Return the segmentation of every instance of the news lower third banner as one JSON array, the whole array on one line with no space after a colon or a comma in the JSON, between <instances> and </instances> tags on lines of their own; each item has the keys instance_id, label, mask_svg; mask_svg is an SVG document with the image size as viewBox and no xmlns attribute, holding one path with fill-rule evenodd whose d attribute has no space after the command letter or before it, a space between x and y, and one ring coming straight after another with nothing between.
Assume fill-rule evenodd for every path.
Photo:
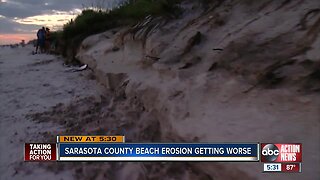
<instances>
[{"instance_id":1,"label":"news lower third banner","mask_svg":"<svg viewBox=\"0 0 320 180\"><path fill-rule=\"evenodd\" d=\"M259 161L259 144L213 144L169 143L97 143L62 143L58 145L58 153L57 160L60 161Z\"/></svg>"},{"instance_id":2,"label":"news lower third banner","mask_svg":"<svg viewBox=\"0 0 320 180\"><path fill-rule=\"evenodd\" d=\"M25 143L25 161L255 161L255 162L259 161L259 144L202 144L186 143L181 144L179 143L56 143L58 144L50 143Z\"/></svg>"},{"instance_id":3,"label":"news lower third banner","mask_svg":"<svg viewBox=\"0 0 320 180\"><path fill-rule=\"evenodd\" d=\"M254 161L256 162L260 160L260 143L125 143L125 136L57 136L57 143L26 143L24 152L25 156L25 161Z\"/></svg>"},{"instance_id":4,"label":"news lower third banner","mask_svg":"<svg viewBox=\"0 0 320 180\"><path fill-rule=\"evenodd\" d=\"M125 136L57 136L57 141L54 143L25 143L24 150L24 160L29 162L36 161L143 161L193 161L206 162L210 161L227 162L257 162L261 161L263 163L263 172L299 173L302 172L302 143L125 143Z\"/></svg>"}]
</instances>

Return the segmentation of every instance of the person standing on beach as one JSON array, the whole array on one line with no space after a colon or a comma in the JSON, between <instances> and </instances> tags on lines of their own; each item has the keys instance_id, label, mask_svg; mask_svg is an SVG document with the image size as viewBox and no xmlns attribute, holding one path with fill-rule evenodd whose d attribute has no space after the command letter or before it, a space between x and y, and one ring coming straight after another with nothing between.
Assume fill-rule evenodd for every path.
<instances>
[{"instance_id":1,"label":"person standing on beach","mask_svg":"<svg viewBox=\"0 0 320 180\"><path fill-rule=\"evenodd\" d=\"M45 40L46 34L45 29L43 26L42 28L38 30L37 35L37 41L36 52L37 55L38 51L39 46L40 48L40 52L42 53L44 52Z\"/></svg>"},{"instance_id":2,"label":"person standing on beach","mask_svg":"<svg viewBox=\"0 0 320 180\"><path fill-rule=\"evenodd\" d=\"M48 28L46 28L45 35L45 47L46 53L48 53L49 55L51 48L51 36L50 29Z\"/></svg>"}]
</instances>

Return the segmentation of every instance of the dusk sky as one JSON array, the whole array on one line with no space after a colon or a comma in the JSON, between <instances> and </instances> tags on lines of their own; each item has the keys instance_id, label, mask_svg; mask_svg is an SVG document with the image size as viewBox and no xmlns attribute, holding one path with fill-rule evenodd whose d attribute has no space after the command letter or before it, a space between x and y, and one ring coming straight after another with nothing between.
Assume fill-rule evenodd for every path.
<instances>
[{"instance_id":1,"label":"dusk sky","mask_svg":"<svg viewBox=\"0 0 320 180\"><path fill-rule=\"evenodd\" d=\"M61 29L63 25L79 14L84 7L90 7L93 3L94 5L103 3L105 7L111 7L116 5L119 0L0 0L0 44L5 44L21 42L22 39L27 41L36 38L36 34L37 30L43 26L48 27L52 30L56 30Z\"/></svg>"}]
</instances>

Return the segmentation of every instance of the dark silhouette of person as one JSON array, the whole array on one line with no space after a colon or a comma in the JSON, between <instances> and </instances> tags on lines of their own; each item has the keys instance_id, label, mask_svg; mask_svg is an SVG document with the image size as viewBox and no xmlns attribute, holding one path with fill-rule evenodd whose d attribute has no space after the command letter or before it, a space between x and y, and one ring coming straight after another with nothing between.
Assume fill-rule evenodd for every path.
<instances>
[{"instance_id":1,"label":"dark silhouette of person","mask_svg":"<svg viewBox=\"0 0 320 180\"><path fill-rule=\"evenodd\" d=\"M45 27L42 27L42 28L38 30L37 35L37 40L36 53L38 53L38 49L40 46L40 52L42 53L44 52L45 44L45 40L46 34Z\"/></svg>"},{"instance_id":2,"label":"dark silhouette of person","mask_svg":"<svg viewBox=\"0 0 320 180\"><path fill-rule=\"evenodd\" d=\"M51 47L51 33L49 28L46 28L45 35L45 49L46 53L50 53Z\"/></svg>"}]
</instances>

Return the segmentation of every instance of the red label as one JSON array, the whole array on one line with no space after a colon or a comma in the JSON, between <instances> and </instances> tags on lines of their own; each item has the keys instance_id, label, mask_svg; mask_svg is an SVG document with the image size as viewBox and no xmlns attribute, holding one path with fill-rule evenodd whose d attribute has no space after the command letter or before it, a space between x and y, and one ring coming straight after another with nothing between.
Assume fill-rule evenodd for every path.
<instances>
[{"instance_id":1,"label":"red label","mask_svg":"<svg viewBox=\"0 0 320 180\"><path fill-rule=\"evenodd\" d=\"M302 162L302 144L300 143L277 144L268 143L262 143L261 146L261 162L282 162L280 163L287 162Z\"/></svg>"},{"instance_id":2,"label":"red label","mask_svg":"<svg viewBox=\"0 0 320 180\"><path fill-rule=\"evenodd\" d=\"M281 164L281 172L301 172L301 166L300 168L301 164L299 163L283 163L285 164Z\"/></svg>"},{"instance_id":3,"label":"red label","mask_svg":"<svg viewBox=\"0 0 320 180\"><path fill-rule=\"evenodd\" d=\"M26 143L25 146L25 153L24 160L27 161L56 161L56 144L54 143Z\"/></svg>"}]
</instances>

